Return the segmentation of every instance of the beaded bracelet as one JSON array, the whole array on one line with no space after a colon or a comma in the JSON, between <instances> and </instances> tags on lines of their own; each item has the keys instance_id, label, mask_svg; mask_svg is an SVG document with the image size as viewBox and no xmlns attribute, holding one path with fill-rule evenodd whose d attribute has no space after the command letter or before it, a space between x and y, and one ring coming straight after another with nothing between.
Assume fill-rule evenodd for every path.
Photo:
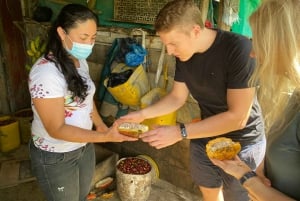
<instances>
[{"instance_id":1,"label":"beaded bracelet","mask_svg":"<svg viewBox=\"0 0 300 201\"><path fill-rule=\"evenodd\" d=\"M251 171L246 173L240 178L239 182L240 180L241 185L243 185L245 181L253 177L257 176L257 174L253 171Z\"/></svg>"}]
</instances>

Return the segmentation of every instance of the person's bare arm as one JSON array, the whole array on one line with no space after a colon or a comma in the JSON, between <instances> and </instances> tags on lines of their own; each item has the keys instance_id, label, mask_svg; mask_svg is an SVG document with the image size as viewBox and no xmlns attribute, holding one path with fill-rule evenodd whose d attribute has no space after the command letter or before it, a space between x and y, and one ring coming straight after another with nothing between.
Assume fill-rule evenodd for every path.
<instances>
[{"instance_id":1,"label":"person's bare arm","mask_svg":"<svg viewBox=\"0 0 300 201\"><path fill-rule=\"evenodd\" d=\"M228 90L227 100L228 104L228 111L221 113L195 123L196 122L185 124L187 132L187 137L188 139L209 137L216 136L236 130L241 129L245 126L249 116L255 92L255 88L247 88L245 89L232 89ZM161 126L140 135L141 139L145 142L158 149L171 145L183 139L182 138L179 127L177 126ZM162 114L161 111L165 109L159 103L151 107L151 112L157 112L155 113L150 113L151 115L158 114ZM168 96L171 98L162 100L169 108L174 107L173 96ZM146 109L142 111L149 117L146 112L148 111ZM176 92L174 96L178 95ZM142 118L138 120L144 120ZM180 100L182 98L177 98Z\"/></svg>"},{"instance_id":2,"label":"person's bare arm","mask_svg":"<svg viewBox=\"0 0 300 201\"><path fill-rule=\"evenodd\" d=\"M185 124L189 139L195 138L199 138L215 136L230 132L236 130L243 129L247 123L250 113L255 93L255 88L247 88L243 89L227 89L227 97L228 111L212 116L208 118L195 123L191 123Z\"/></svg>"},{"instance_id":3,"label":"person's bare arm","mask_svg":"<svg viewBox=\"0 0 300 201\"><path fill-rule=\"evenodd\" d=\"M264 171L264 165L265 161L264 163L265 158L259 165L256 170L257 175L262 181L266 186L271 186L271 183L269 179L265 176Z\"/></svg>"},{"instance_id":4,"label":"person's bare arm","mask_svg":"<svg viewBox=\"0 0 300 201\"><path fill-rule=\"evenodd\" d=\"M257 175L246 180L243 184L243 185L249 193L253 199L253 200L264 201L276 200L285 201L294 201L294 199L290 198L279 191L275 189L270 186L265 184L259 175ZM211 159L212 163L218 166L224 170L227 173L233 176L237 179L239 180L246 173L250 171L251 171L250 167L244 162L240 160L241 159L237 156L232 160L223 160L223 161L215 159Z\"/></svg>"},{"instance_id":5,"label":"person's bare arm","mask_svg":"<svg viewBox=\"0 0 300 201\"><path fill-rule=\"evenodd\" d=\"M171 91L165 96L160 100L154 104L143 109L136 111L130 113L121 117L119 121L120 122L124 121L139 122L144 121L142 120L147 119L159 116L170 113L176 110L185 104L185 102L189 93L189 91L184 82L178 82L174 81L173 87Z\"/></svg>"},{"instance_id":6,"label":"person's bare arm","mask_svg":"<svg viewBox=\"0 0 300 201\"><path fill-rule=\"evenodd\" d=\"M259 177L253 177L245 181L244 186L251 195L252 196L257 200L262 201L278 200L283 201L296 201L277 190L269 186L265 185Z\"/></svg>"},{"instance_id":7,"label":"person's bare arm","mask_svg":"<svg viewBox=\"0 0 300 201\"><path fill-rule=\"evenodd\" d=\"M108 127L107 126L103 121L98 112L95 102L94 101L93 108L92 117L93 123L95 127L98 132L103 132L107 131Z\"/></svg>"},{"instance_id":8,"label":"person's bare arm","mask_svg":"<svg viewBox=\"0 0 300 201\"><path fill-rule=\"evenodd\" d=\"M167 114L176 110L185 104L185 102L189 93L189 91L186 85L182 82L178 82L174 81L173 87L169 94L168 94L159 101L156 103L142 110L143 116L150 118Z\"/></svg>"},{"instance_id":9,"label":"person's bare arm","mask_svg":"<svg viewBox=\"0 0 300 201\"><path fill-rule=\"evenodd\" d=\"M136 140L136 139L125 136L118 133L117 129L117 125L113 126L105 132L99 133L99 132L81 128L74 126L65 124L65 119L64 98L62 97L60 98L34 98L33 103L40 117L45 128L50 136L57 139L74 142L101 142L116 141L114 142L129 140Z\"/></svg>"}]
</instances>

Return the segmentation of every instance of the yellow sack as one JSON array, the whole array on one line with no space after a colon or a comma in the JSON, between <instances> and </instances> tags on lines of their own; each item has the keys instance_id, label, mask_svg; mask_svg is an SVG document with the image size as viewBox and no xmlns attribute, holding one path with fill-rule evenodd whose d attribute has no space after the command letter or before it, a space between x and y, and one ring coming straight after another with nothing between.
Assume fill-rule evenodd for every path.
<instances>
[{"instance_id":1,"label":"yellow sack","mask_svg":"<svg viewBox=\"0 0 300 201\"><path fill-rule=\"evenodd\" d=\"M121 103L125 105L132 106L140 106L140 98L150 90L150 86L147 75L142 65L137 66L139 67L134 67L134 71L133 72L126 82L117 86L113 87L108 87L107 84L109 78L104 79L104 85L114 98ZM120 63L115 67L113 68L112 73L119 73L125 71L129 69L133 69L133 67L129 67L124 64L125 63Z\"/></svg>"},{"instance_id":2,"label":"yellow sack","mask_svg":"<svg viewBox=\"0 0 300 201\"><path fill-rule=\"evenodd\" d=\"M155 83L156 87L152 89L141 98L141 108L144 108L153 104L158 101L167 94L168 77L167 72L168 74L168 66L167 63L163 69L163 64L165 52L165 46L163 46L161 52L161 54L159 60L156 74ZM149 119L145 119L142 123L149 126L150 130L153 125L176 125L177 116L177 112L175 111L161 116L160 116ZM164 88L159 88L158 85L160 75L162 71L162 68L163 70L164 84Z\"/></svg>"},{"instance_id":3,"label":"yellow sack","mask_svg":"<svg viewBox=\"0 0 300 201\"><path fill-rule=\"evenodd\" d=\"M176 111L168 114L152 118L148 119L145 119L142 123L146 125L151 129L152 126L155 125L176 125L177 112ZM150 105L151 105L159 100L164 96L167 94L166 90L162 88L154 88L147 93L147 94L142 97L141 102L141 108L144 108Z\"/></svg>"}]
</instances>

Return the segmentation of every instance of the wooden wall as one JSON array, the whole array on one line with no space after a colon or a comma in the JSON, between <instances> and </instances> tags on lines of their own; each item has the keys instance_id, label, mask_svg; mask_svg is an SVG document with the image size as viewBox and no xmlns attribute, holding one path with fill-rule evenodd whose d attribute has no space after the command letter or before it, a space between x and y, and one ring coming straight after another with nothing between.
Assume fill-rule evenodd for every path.
<instances>
[{"instance_id":1,"label":"wooden wall","mask_svg":"<svg viewBox=\"0 0 300 201\"><path fill-rule=\"evenodd\" d=\"M24 68L26 57L25 53L23 36L18 28L14 25L13 21L22 21L22 13L21 8L20 1L14 0L7 1L3 0L0 3L0 40L1 42L0 46L1 52L0 63L0 85L1 83L0 92L0 114L7 114L15 111L22 108L29 107L30 103L29 95L27 87L27 73Z\"/></svg>"}]
</instances>

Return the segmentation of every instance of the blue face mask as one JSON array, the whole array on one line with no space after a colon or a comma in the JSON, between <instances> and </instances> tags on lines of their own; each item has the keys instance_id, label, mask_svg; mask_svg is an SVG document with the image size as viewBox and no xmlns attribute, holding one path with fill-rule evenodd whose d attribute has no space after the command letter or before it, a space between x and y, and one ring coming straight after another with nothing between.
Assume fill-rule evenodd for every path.
<instances>
[{"instance_id":1,"label":"blue face mask","mask_svg":"<svg viewBox=\"0 0 300 201\"><path fill-rule=\"evenodd\" d=\"M78 59L85 59L92 53L92 49L94 45L94 43L90 45L89 44L85 44L74 42L73 42L69 36L68 37L71 41L72 42L72 46L71 50L67 48L67 45L66 48L67 52L73 56Z\"/></svg>"}]
</instances>

